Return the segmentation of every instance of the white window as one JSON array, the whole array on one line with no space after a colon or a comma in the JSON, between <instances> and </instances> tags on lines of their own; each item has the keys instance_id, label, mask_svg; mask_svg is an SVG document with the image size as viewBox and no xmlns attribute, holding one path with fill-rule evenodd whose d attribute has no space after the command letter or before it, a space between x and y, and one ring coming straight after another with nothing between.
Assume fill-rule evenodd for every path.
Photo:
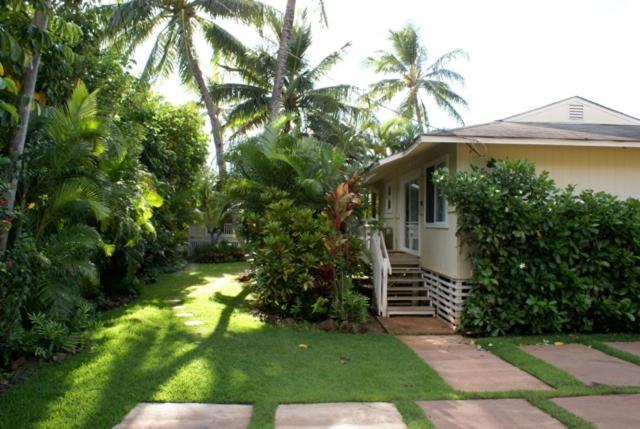
<instances>
[{"instance_id":1,"label":"white window","mask_svg":"<svg viewBox=\"0 0 640 429\"><path fill-rule=\"evenodd\" d=\"M437 161L432 164L427 166L425 172L425 200L426 204L425 211L425 223L429 226L447 226L447 202L443 193L434 182L433 177L434 172L443 168L447 168L447 160L445 158Z\"/></svg>"},{"instance_id":2,"label":"white window","mask_svg":"<svg viewBox=\"0 0 640 429\"><path fill-rule=\"evenodd\" d=\"M385 208L387 213L391 213L392 211L392 188L390 184L388 184L386 190L386 195Z\"/></svg>"}]
</instances>

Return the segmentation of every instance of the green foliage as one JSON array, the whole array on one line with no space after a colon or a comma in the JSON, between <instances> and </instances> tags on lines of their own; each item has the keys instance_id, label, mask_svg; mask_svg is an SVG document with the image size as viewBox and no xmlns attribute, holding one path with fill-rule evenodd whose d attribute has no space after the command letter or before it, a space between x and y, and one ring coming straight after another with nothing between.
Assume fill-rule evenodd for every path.
<instances>
[{"instance_id":1,"label":"green foliage","mask_svg":"<svg viewBox=\"0 0 640 429\"><path fill-rule=\"evenodd\" d=\"M190 259L195 262L202 263L217 263L243 261L244 257L244 252L239 246L223 241L220 242L215 244L210 244L200 245L195 248Z\"/></svg>"},{"instance_id":2,"label":"green foliage","mask_svg":"<svg viewBox=\"0 0 640 429\"><path fill-rule=\"evenodd\" d=\"M467 57L466 53L460 49L451 51L430 62L428 51L420 42L418 29L410 24L398 30L389 32L389 40L392 47L391 51L380 51L378 56L369 58L368 63L375 72L388 77L372 85L367 98L375 104L383 103L394 99L402 94L399 110L404 118L416 120L421 130L430 125L428 113L423 97L425 95L433 99L436 105L447 113L459 123L464 123L460 114L457 110L458 106L466 107L467 103L464 98L457 94L451 84L455 83L464 84L464 79L460 74L449 68L450 62L460 57Z\"/></svg>"},{"instance_id":3,"label":"green foliage","mask_svg":"<svg viewBox=\"0 0 640 429\"><path fill-rule=\"evenodd\" d=\"M344 321L355 324L362 324L367 320L368 316L369 302L368 298L353 290L352 281L350 277L341 276L336 283L336 292L331 303L330 314L331 318L340 321Z\"/></svg>"},{"instance_id":4,"label":"green foliage","mask_svg":"<svg viewBox=\"0 0 640 429\"><path fill-rule=\"evenodd\" d=\"M264 212L250 212L243 215L241 234L247 238L246 248L252 260L257 302L265 311L277 313L282 316L313 318L316 301L324 301L332 294L332 284L328 281L324 281L320 275L321 267L329 263L329 254L322 240L330 231L328 225L310 209L299 207L282 192L273 192L262 195L266 206ZM315 314L321 314L326 310L323 306L315 307Z\"/></svg>"},{"instance_id":5,"label":"green foliage","mask_svg":"<svg viewBox=\"0 0 640 429\"><path fill-rule=\"evenodd\" d=\"M559 190L545 172L537 176L533 164L522 161L491 162L487 168L476 168L449 178L443 174L438 178L444 186L447 197L459 213L459 234L467 248L474 271L474 289L465 306L462 329L488 335L515 333L637 331L640 327L640 202L633 199L622 201L608 194L586 191L576 194L572 188Z\"/></svg>"},{"instance_id":6,"label":"green foliage","mask_svg":"<svg viewBox=\"0 0 640 429\"><path fill-rule=\"evenodd\" d=\"M226 190L233 199L239 201L240 208L252 211L260 211L264 209L263 193L271 189L286 191L288 195L298 205L318 210L324 206L324 195L331 190L341 181L345 167L345 155L341 150L314 138L281 133L282 123L267 127L263 133L238 145L230 155L234 168L234 174Z\"/></svg>"},{"instance_id":7,"label":"green foliage","mask_svg":"<svg viewBox=\"0 0 640 429\"><path fill-rule=\"evenodd\" d=\"M350 155L355 150L346 137L349 131L346 119L360 110L351 103L351 96L355 88L349 85L319 86L319 82L344 58L348 44L326 56L316 64L312 65L309 59L312 42L311 25L305 24L293 27L285 73L282 103L285 115L284 130L307 134L341 148ZM261 47L256 51L250 51L235 57L233 66L223 66L223 68L234 72L241 78L241 82L224 82L210 86L210 92L215 101L230 105L225 127L234 131L233 136L246 134L267 125L269 121L272 87L275 76L277 53ZM279 20L272 25L275 36L279 39L281 21Z\"/></svg>"}]
</instances>

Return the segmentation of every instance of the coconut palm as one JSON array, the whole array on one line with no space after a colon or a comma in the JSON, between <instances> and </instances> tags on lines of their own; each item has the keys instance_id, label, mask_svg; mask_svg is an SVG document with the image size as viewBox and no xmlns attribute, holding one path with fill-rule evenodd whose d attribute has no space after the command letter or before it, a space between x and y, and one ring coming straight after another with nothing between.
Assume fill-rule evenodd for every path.
<instances>
[{"instance_id":1,"label":"coconut palm","mask_svg":"<svg viewBox=\"0 0 640 429\"><path fill-rule=\"evenodd\" d=\"M402 94L402 99L399 110L403 117L415 119L422 132L429 123L429 117L424 101L424 96L431 97L439 107L445 111L459 123L464 123L456 107L460 106L467 107L467 102L451 88L451 83L464 84L464 78L458 73L448 67L450 62L461 57L466 58L467 54L463 51L458 49L447 53L430 63L427 49L420 43L418 31L414 26L408 25L398 31L390 31L389 39L392 45L392 51L380 51L377 56L368 58L367 63L378 73L391 76L372 85L369 95L379 103L391 100L397 96Z\"/></svg>"},{"instance_id":2,"label":"coconut palm","mask_svg":"<svg viewBox=\"0 0 640 429\"><path fill-rule=\"evenodd\" d=\"M177 67L184 83L191 84L195 82L206 108L211 125L217 164L220 180L224 179L225 171L223 143L219 115L219 110L209 95L204 77L195 48L195 39L198 34L203 34L216 51L241 55L244 49L242 43L220 25L220 20L233 20L249 25L261 25L265 16L270 9L258 1L248 0L131 0L112 6L113 10L108 27L111 35L118 40L126 41L131 51L151 37L155 37L155 41L150 50L142 75L142 79L149 79L161 74L168 74Z\"/></svg>"},{"instance_id":3,"label":"coconut palm","mask_svg":"<svg viewBox=\"0 0 640 429\"><path fill-rule=\"evenodd\" d=\"M279 36L279 46L276 58L276 66L270 106L270 120L274 120L279 113L282 107L282 97L284 82L284 75L286 67L288 52L295 15L296 5L296 0L287 0L285 11L282 24L282 30ZM327 19L324 2L323 0L318 0L322 20L327 26Z\"/></svg>"},{"instance_id":4,"label":"coconut palm","mask_svg":"<svg viewBox=\"0 0 640 429\"><path fill-rule=\"evenodd\" d=\"M303 133L313 134L320 139L335 144L340 143L340 137L347 127L341 122L344 117L358 110L348 102L354 87L343 85L318 87L318 83L343 56L348 44L328 55L312 67L307 57L312 41L311 28L307 24L293 29L284 79L282 105L286 119L283 126L283 132L289 132L294 129ZM270 121L270 109L272 93L272 83L277 61L274 54L264 49L259 49L237 59L235 67L225 66L227 70L236 73L241 78L242 82L220 84L212 86L211 93L213 100L233 105L228 111L225 127L235 129L234 135L242 134L263 126Z\"/></svg>"}]
</instances>

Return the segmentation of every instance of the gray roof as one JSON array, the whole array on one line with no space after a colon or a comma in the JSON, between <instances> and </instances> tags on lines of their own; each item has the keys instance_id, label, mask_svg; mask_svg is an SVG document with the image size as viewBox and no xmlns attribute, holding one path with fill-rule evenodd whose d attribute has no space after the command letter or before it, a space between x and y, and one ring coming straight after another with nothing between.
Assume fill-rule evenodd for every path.
<instances>
[{"instance_id":1,"label":"gray roof","mask_svg":"<svg viewBox=\"0 0 640 429\"><path fill-rule=\"evenodd\" d=\"M583 124L528 122L513 122L504 120L489 123L448 130L440 130L424 134L428 136L470 137L505 138L542 139L556 139L577 140L640 141L640 126L636 125Z\"/></svg>"}]
</instances>

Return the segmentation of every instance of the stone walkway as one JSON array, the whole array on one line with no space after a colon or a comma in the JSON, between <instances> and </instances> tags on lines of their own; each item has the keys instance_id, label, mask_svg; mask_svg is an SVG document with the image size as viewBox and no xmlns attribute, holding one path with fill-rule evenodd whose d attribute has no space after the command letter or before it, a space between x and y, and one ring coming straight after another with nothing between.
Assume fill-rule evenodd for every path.
<instances>
[{"instance_id":1,"label":"stone walkway","mask_svg":"<svg viewBox=\"0 0 640 429\"><path fill-rule=\"evenodd\" d=\"M206 404L194 403L141 403L136 406L115 429L227 429L245 429L249 424L252 412L252 406L246 405Z\"/></svg>"},{"instance_id":2,"label":"stone walkway","mask_svg":"<svg viewBox=\"0 0 640 429\"><path fill-rule=\"evenodd\" d=\"M571 374L587 385L592 386L604 385L619 386L640 386L640 367L581 344L567 344L562 346L548 345L538 345L520 346L523 350Z\"/></svg>"},{"instance_id":3,"label":"stone walkway","mask_svg":"<svg viewBox=\"0 0 640 429\"><path fill-rule=\"evenodd\" d=\"M600 429L623 429L640 428L640 395L618 395L556 398L551 400L574 414L594 424Z\"/></svg>"},{"instance_id":4,"label":"stone walkway","mask_svg":"<svg viewBox=\"0 0 640 429\"><path fill-rule=\"evenodd\" d=\"M619 341L621 342L608 342L604 344L608 344L607 345L621 350L635 355L640 356L640 341L630 342L625 342Z\"/></svg>"},{"instance_id":5,"label":"stone walkway","mask_svg":"<svg viewBox=\"0 0 640 429\"><path fill-rule=\"evenodd\" d=\"M402 417L393 404L387 403L327 403L323 404L301 404L281 405L276 409L275 429L407 429Z\"/></svg>"},{"instance_id":6,"label":"stone walkway","mask_svg":"<svg viewBox=\"0 0 640 429\"><path fill-rule=\"evenodd\" d=\"M417 403L437 429L495 429L499 428L510 429L565 429L564 425L523 399L499 399L495 400L457 400L423 401Z\"/></svg>"},{"instance_id":7,"label":"stone walkway","mask_svg":"<svg viewBox=\"0 0 640 429\"><path fill-rule=\"evenodd\" d=\"M450 385L456 390L477 392L486 391L535 390L545 390L551 388L534 377L517 368L488 352L468 343L461 336L399 336L398 338L410 347Z\"/></svg>"}]
</instances>

